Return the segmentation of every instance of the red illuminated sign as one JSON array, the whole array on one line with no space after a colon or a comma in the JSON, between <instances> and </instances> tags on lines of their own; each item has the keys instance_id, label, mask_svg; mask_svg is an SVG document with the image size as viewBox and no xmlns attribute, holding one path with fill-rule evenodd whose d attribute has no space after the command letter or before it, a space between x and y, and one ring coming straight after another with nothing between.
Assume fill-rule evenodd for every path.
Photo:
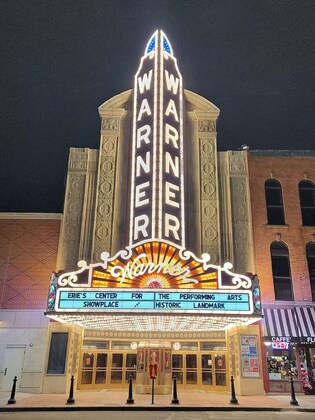
<instances>
[{"instance_id":1,"label":"red illuminated sign","mask_svg":"<svg viewBox=\"0 0 315 420\"><path fill-rule=\"evenodd\" d=\"M289 348L289 344L288 342L274 341L272 343L272 348L275 349L280 349L282 350L287 349Z\"/></svg>"}]
</instances>

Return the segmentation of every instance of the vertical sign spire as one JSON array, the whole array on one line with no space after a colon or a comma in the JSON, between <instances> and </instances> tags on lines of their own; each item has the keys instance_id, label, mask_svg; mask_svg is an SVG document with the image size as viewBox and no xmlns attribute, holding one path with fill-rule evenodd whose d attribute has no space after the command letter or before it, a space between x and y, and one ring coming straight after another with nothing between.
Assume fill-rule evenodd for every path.
<instances>
[{"instance_id":1,"label":"vertical sign spire","mask_svg":"<svg viewBox=\"0 0 315 420\"><path fill-rule=\"evenodd\" d=\"M169 241L177 245L185 247L184 181L183 158L183 95L182 78L179 72L176 59L173 55L172 48L165 34L159 30L154 33L147 44L144 55L141 59L139 68L135 76L132 157L130 224L129 244L133 245L139 242L156 239Z\"/></svg>"}]
</instances>

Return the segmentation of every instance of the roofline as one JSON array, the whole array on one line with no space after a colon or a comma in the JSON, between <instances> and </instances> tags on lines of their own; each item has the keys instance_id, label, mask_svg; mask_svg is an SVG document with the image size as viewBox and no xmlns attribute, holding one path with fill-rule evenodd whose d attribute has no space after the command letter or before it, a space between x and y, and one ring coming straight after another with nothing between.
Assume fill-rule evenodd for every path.
<instances>
[{"instance_id":1,"label":"roofline","mask_svg":"<svg viewBox=\"0 0 315 420\"><path fill-rule=\"evenodd\" d=\"M14 219L18 220L19 219L40 220L61 220L62 218L62 214L60 213L36 213L16 212L1 212L0 215L0 219Z\"/></svg>"}]
</instances>

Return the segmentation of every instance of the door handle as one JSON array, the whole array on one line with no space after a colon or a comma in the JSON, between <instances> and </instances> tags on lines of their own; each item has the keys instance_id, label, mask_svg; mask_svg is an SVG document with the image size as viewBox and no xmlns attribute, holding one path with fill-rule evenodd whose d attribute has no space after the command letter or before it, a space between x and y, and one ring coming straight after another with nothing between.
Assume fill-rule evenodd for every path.
<instances>
[{"instance_id":1,"label":"door handle","mask_svg":"<svg viewBox=\"0 0 315 420\"><path fill-rule=\"evenodd\" d=\"M6 369L5 367L4 376L6 376L7 371L7 367Z\"/></svg>"}]
</instances>

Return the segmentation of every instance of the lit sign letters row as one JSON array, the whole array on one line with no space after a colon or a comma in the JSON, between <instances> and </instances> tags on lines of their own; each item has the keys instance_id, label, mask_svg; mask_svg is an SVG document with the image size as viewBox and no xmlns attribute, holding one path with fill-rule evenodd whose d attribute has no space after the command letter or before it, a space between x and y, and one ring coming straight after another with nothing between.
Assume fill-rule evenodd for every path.
<instances>
[{"instance_id":1,"label":"lit sign letters row","mask_svg":"<svg viewBox=\"0 0 315 420\"><path fill-rule=\"evenodd\" d=\"M180 221L184 220L183 189L183 129L182 80L176 64L176 59L161 48L161 34L156 34L158 48L142 57L140 66L135 78L134 97L133 157L132 166L132 184L130 238L130 245L145 240L155 238L169 240L178 245L184 246L184 227Z\"/></svg>"},{"instance_id":2,"label":"lit sign letters row","mask_svg":"<svg viewBox=\"0 0 315 420\"><path fill-rule=\"evenodd\" d=\"M184 290L180 291L168 290L159 290L145 291L142 289L118 289L96 289L92 291L89 289L83 290L82 288L78 289L71 288L58 290L56 302L56 311L113 311L157 312L194 312L217 313L240 314L247 314L252 313L252 297L250 291L225 292L215 291L196 291Z\"/></svg>"}]
</instances>

